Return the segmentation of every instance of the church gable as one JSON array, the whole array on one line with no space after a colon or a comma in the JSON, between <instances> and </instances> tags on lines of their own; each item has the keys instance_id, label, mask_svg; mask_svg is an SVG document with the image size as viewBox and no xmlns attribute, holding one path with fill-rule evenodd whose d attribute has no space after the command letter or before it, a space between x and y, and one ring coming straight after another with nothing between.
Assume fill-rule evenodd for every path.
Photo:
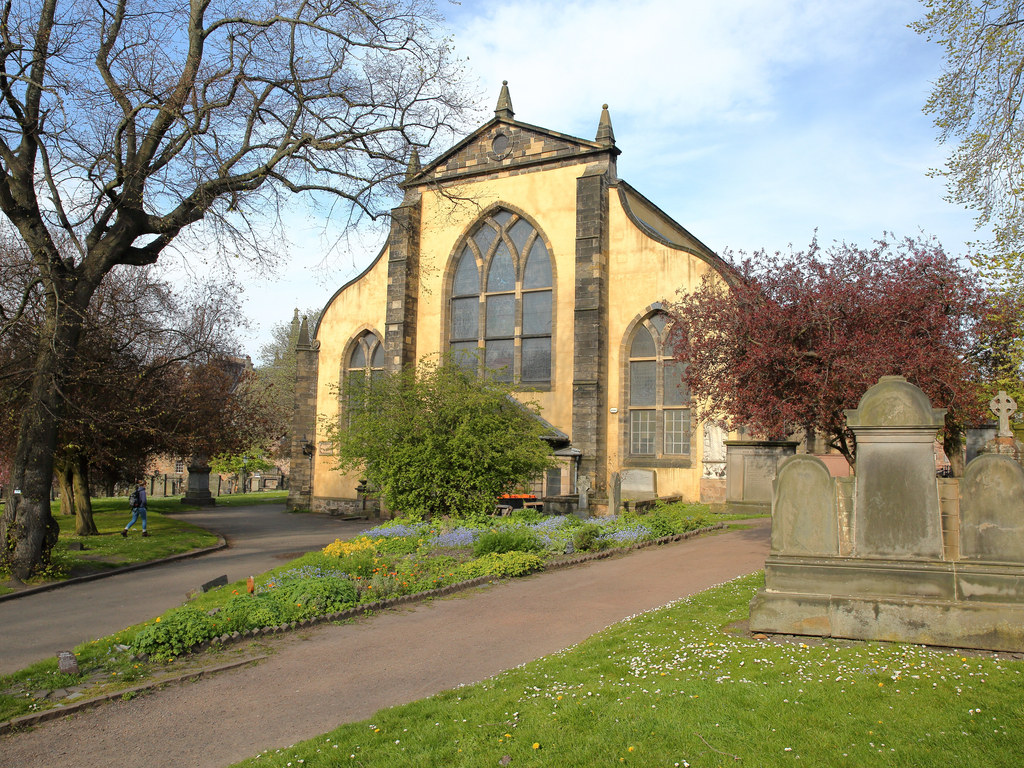
<instances>
[{"instance_id":1,"label":"church gable","mask_svg":"<svg viewBox=\"0 0 1024 768\"><path fill-rule=\"evenodd\" d=\"M588 157L597 152L607 151L607 147L536 128L522 123L496 120L490 122L463 144L425 168L418 181L442 181L464 176L508 170L550 161L570 159L578 163L583 155Z\"/></svg>"},{"instance_id":2,"label":"church gable","mask_svg":"<svg viewBox=\"0 0 1024 768\"><path fill-rule=\"evenodd\" d=\"M416 173L404 183L407 187L482 175L524 172L528 167L555 163L565 165L592 161L597 154L618 153L609 129L608 140L588 141L515 120L506 82L503 86L494 118L461 142Z\"/></svg>"}]
</instances>

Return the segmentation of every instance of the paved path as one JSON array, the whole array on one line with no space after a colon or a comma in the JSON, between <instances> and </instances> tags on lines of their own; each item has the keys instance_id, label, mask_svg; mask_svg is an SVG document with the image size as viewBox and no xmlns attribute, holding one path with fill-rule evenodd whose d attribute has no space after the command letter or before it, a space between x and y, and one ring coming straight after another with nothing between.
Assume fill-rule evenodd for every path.
<instances>
[{"instance_id":1,"label":"paved path","mask_svg":"<svg viewBox=\"0 0 1024 768\"><path fill-rule=\"evenodd\" d=\"M267 749L283 748L346 723L369 717L380 708L409 702L463 683L470 683L577 643L618 620L763 567L769 548L769 528L762 526L645 549L623 557L522 579L337 626L326 625L276 639L280 651L263 663L101 707L43 725L30 732L0 737L0 763L25 768L72 764L79 768L187 766L219 768Z\"/></svg>"},{"instance_id":2,"label":"paved path","mask_svg":"<svg viewBox=\"0 0 1024 768\"><path fill-rule=\"evenodd\" d=\"M61 650L69 650L82 642L104 636L149 619L183 602L186 591L226 573L230 582L271 569L302 553L325 546L337 538L349 538L370 525L364 522L344 522L326 515L284 513L283 504L242 507L225 507L174 516L225 535L230 547L215 553L33 595L0 603L0 674L10 673Z\"/></svg>"}]
</instances>

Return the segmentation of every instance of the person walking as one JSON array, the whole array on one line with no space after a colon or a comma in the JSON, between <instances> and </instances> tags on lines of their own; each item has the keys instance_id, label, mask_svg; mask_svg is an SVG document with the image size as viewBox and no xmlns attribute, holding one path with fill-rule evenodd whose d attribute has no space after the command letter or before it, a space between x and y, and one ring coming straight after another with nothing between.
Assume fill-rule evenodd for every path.
<instances>
[{"instance_id":1,"label":"person walking","mask_svg":"<svg viewBox=\"0 0 1024 768\"><path fill-rule=\"evenodd\" d=\"M143 480L138 480L136 489L130 495L129 500L132 516L129 523L121 532L122 537L127 537L129 529L140 519L142 524L142 537L148 537L147 526L147 510L146 506L147 498L145 486Z\"/></svg>"}]
</instances>

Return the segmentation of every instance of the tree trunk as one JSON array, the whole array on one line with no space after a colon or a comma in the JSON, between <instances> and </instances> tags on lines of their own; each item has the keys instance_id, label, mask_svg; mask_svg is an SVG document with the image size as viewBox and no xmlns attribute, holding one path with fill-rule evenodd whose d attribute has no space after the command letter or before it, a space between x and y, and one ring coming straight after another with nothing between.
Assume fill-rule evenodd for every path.
<instances>
[{"instance_id":1,"label":"tree trunk","mask_svg":"<svg viewBox=\"0 0 1024 768\"><path fill-rule=\"evenodd\" d=\"M76 536L98 535L98 530L94 521L91 503L91 497L89 489L88 458L84 453L77 453L72 463L74 484L74 493L76 514Z\"/></svg>"},{"instance_id":2,"label":"tree trunk","mask_svg":"<svg viewBox=\"0 0 1024 768\"><path fill-rule=\"evenodd\" d=\"M963 443L963 432L955 426L946 429L943 434L943 449L950 463L951 472L952 476L958 478L963 476L964 466Z\"/></svg>"},{"instance_id":3,"label":"tree trunk","mask_svg":"<svg viewBox=\"0 0 1024 768\"><path fill-rule=\"evenodd\" d=\"M73 290L54 290L47 296L46 321L39 330L40 344L28 400L21 414L18 437L3 516L0 520L0 561L9 568L15 579L25 580L38 568L49 563L49 555L59 536L59 525L50 512L50 498L60 418L64 408L61 392L64 373L70 366L80 338L82 313L78 307L87 306L96 287L80 284Z\"/></svg>"},{"instance_id":4,"label":"tree trunk","mask_svg":"<svg viewBox=\"0 0 1024 768\"><path fill-rule=\"evenodd\" d=\"M60 513L63 515L75 515L75 502L73 492L73 475L71 462L66 459L60 459L55 461L56 474L60 491Z\"/></svg>"}]
</instances>

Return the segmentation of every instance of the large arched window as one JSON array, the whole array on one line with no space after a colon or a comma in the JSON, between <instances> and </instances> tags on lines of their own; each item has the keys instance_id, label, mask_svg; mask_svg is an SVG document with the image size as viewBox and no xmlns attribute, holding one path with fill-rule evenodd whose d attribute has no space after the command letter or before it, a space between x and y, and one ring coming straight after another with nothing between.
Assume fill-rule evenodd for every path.
<instances>
[{"instance_id":1,"label":"large arched window","mask_svg":"<svg viewBox=\"0 0 1024 768\"><path fill-rule=\"evenodd\" d=\"M475 353L481 347L484 351L480 364L493 371L499 380L521 382L527 385L550 384L552 369L552 265L546 244L540 234L527 220L508 210L499 209L484 217L470 233L456 263L452 279L448 347L453 352Z\"/></svg>"},{"instance_id":2,"label":"large arched window","mask_svg":"<svg viewBox=\"0 0 1024 768\"><path fill-rule=\"evenodd\" d=\"M691 434L689 400L689 392L683 380L685 365L674 360L668 346L668 316L659 311L637 324L628 343L627 398L629 453L633 457L674 458L689 457Z\"/></svg>"}]
</instances>

